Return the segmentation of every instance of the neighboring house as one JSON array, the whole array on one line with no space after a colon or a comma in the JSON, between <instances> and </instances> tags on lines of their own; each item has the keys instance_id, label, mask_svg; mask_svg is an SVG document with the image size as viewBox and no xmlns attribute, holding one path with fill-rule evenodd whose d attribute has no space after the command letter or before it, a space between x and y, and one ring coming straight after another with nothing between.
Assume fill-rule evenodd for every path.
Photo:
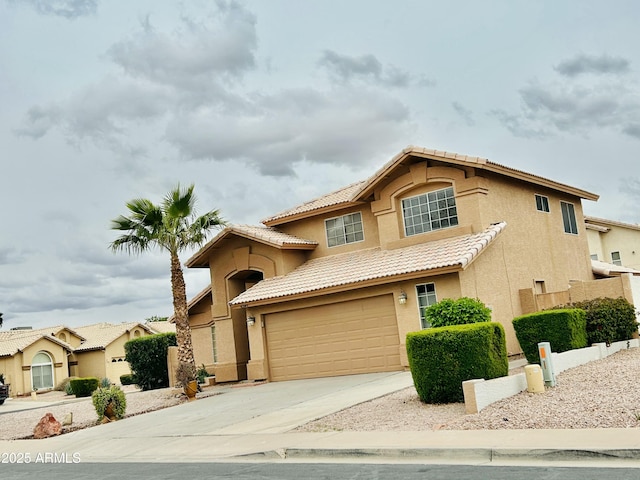
<instances>
[{"instance_id":1,"label":"neighboring house","mask_svg":"<svg viewBox=\"0 0 640 480\"><path fill-rule=\"evenodd\" d=\"M592 259L597 261L637 270L640 270L640 225L626 223L587 216L585 219L590 254Z\"/></svg>"},{"instance_id":2,"label":"neighboring house","mask_svg":"<svg viewBox=\"0 0 640 480\"><path fill-rule=\"evenodd\" d=\"M13 396L26 394L34 390L48 390L54 387L56 381L68 377L69 366L68 358L73 349L70 345L49 334L39 331L20 330L12 331L0 331L0 372L4 375L5 383L10 385L10 395Z\"/></svg>"},{"instance_id":3,"label":"neighboring house","mask_svg":"<svg viewBox=\"0 0 640 480\"><path fill-rule=\"evenodd\" d=\"M401 370L408 366L405 343L406 333L426 327L422 309L444 298L477 297L491 308L493 319L505 325L509 355L521 353L510 321L530 307L536 295L566 289L570 282L593 280L581 200L597 200L598 195L476 157L410 147L394 157L372 177L263 220L263 226L228 226L185 263L189 267L210 269L211 286L190 303L190 321L195 344L216 355L212 366L218 382L252 379L280 380L370 372Z\"/></svg>"},{"instance_id":4,"label":"neighboring house","mask_svg":"<svg viewBox=\"0 0 640 480\"><path fill-rule=\"evenodd\" d=\"M104 323L74 328L63 326L57 326L38 329L21 329L0 331L0 373L3 373L7 383L11 384L11 396L21 395L36 389L40 391L51 389L70 376L107 378L117 383L121 374L131 373L129 365L125 360L124 344L131 339L156 333L144 324L132 322L119 324Z\"/></svg>"},{"instance_id":5,"label":"neighboring house","mask_svg":"<svg viewBox=\"0 0 640 480\"><path fill-rule=\"evenodd\" d=\"M130 366L125 360L125 353L124 346L126 342L132 339L156 333L146 325L138 322L131 322L117 324L103 323L79 327L74 329L88 340L73 349L78 361L78 376L82 377L93 376L100 378L108 378L113 382L118 383L121 375L131 373Z\"/></svg>"}]
</instances>

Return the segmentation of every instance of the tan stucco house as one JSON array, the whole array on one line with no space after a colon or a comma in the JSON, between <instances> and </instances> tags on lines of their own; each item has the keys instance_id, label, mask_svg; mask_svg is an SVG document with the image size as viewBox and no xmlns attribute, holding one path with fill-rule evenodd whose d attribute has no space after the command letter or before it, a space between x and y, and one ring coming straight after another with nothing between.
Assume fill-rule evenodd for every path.
<instances>
[{"instance_id":1,"label":"tan stucco house","mask_svg":"<svg viewBox=\"0 0 640 480\"><path fill-rule=\"evenodd\" d=\"M21 331L0 331L0 371L3 375L5 383L10 385L10 392L12 396L21 395L38 390L50 390L55 384L56 379L68 378L69 365L68 360L72 350L70 345L48 334L38 331Z\"/></svg>"},{"instance_id":2,"label":"tan stucco house","mask_svg":"<svg viewBox=\"0 0 640 480\"><path fill-rule=\"evenodd\" d=\"M63 325L38 329L21 329L0 331L0 372L5 376L5 382L10 384L12 396L25 394L34 390L43 391L51 390L65 379L73 376L107 378L118 384L120 375L131 373L130 366L125 360L124 344L131 339L157 333L145 324L130 322L118 324L103 323L79 327L72 329Z\"/></svg>"},{"instance_id":3,"label":"tan stucco house","mask_svg":"<svg viewBox=\"0 0 640 480\"><path fill-rule=\"evenodd\" d=\"M371 177L265 219L262 226L233 225L225 229L186 262L187 267L210 269L211 285L190 302L190 317L197 361L215 372L217 382L251 379L281 380L371 372L402 370L408 366L405 345L406 333L427 327L421 317L424 307L445 298L477 297L491 308L493 319L505 325L509 354L521 353L510 320L531 308L535 295L566 289L570 282L591 282L593 278L581 201L598 199L598 195L480 158L408 146Z\"/></svg>"},{"instance_id":4,"label":"tan stucco house","mask_svg":"<svg viewBox=\"0 0 640 480\"><path fill-rule=\"evenodd\" d=\"M587 216L585 219L590 255L592 259L596 261L636 270L640 270L640 225Z\"/></svg>"}]
</instances>

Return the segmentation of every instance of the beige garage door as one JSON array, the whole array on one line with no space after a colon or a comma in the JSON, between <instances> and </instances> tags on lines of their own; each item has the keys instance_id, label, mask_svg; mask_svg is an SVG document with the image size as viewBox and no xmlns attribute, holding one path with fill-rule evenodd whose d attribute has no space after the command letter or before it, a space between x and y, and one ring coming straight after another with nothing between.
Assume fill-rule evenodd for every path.
<instances>
[{"instance_id":1,"label":"beige garage door","mask_svg":"<svg viewBox=\"0 0 640 480\"><path fill-rule=\"evenodd\" d=\"M265 324L270 370L271 381L401 370L399 350L399 337L392 294L377 297L266 315Z\"/></svg>"}]
</instances>

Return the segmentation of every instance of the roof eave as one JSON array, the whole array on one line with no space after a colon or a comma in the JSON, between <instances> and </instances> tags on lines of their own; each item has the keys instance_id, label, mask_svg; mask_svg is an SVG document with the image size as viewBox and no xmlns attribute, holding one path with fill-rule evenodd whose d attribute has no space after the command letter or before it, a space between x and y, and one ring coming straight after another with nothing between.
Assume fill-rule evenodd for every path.
<instances>
[{"instance_id":1,"label":"roof eave","mask_svg":"<svg viewBox=\"0 0 640 480\"><path fill-rule=\"evenodd\" d=\"M386 177L406 160L411 157L416 157L442 161L456 165L471 167L492 172L529 183L533 183L550 189L560 191L588 200L598 201L599 195L535 175L495 163L483 158L464 156L457 154L433 151L420 147L409 146L404 149L366 182L361 189L354 193L352 200L362 199L370 196L381 179Z\"/></svg>"},{"instance_id":2,"label":"roof eave","mask_svg":"<svg viewBox=\"0 0 640 480\"><path fill-rule=\"evenodd\" d=\"M298 293L266 298L258 300L240 303L228 302L232 308L240 308L261 306L284 302L299 300L360 289L370 287L427 277L459 272L467 268L461 263L445 266L427 270L423 270L387 276L346 284L312 290Z\"/></svg>"},{"instance_id":3,"label":"roof eave","mask_svg":"<svg viewBox=\"0 0 640 480\"><path fill-rule=\"evenodd\" d=\"M273 219L266 219L261 222L266 226L273 227L312 217L331 213L348 208L359 206L363 204L363 201L349 201L337 203L316 209L306 211L294 214Z\"/></svg>"}]
</instances>

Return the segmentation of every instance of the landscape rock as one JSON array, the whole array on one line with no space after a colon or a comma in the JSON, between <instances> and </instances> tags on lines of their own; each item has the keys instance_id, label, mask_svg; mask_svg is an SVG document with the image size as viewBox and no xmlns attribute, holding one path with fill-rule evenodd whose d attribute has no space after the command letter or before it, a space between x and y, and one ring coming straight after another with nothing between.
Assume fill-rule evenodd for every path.
<instances>
[{"instance_id":1,"label":"landscape rock","mask_svg":"<svg viewBox=\"0 0 640 480\"><path fill-rule=\"evenodd\" d=\"M52 413L46 413L40 420L34 429L33 437L36 439L48 438L49 437L59 435L62 433L62 426L60 422L56 420Z\"/></svg>"}]
</instances>

